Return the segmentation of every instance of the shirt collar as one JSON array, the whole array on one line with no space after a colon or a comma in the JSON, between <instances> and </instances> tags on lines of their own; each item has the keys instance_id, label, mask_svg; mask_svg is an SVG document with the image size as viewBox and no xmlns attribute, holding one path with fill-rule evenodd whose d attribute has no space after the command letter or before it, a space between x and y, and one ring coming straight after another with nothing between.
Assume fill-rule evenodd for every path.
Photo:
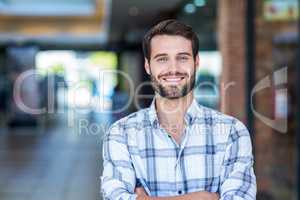
<instances>
[{"instance_id":1,"label":"shirt collar","mask_svg":"<svg viewBox=\"0 0 300 200\"><path fill-rule=\"evenodd\" d=\"M158 119L156 110L155 101L155 96L154 99L153 99L149 108L149 113L148 111L149 117L150 122L153 127L157 128L158 123Z\"/></svg>"},{"instance_id":2,"label":"shirt collar","mask_svg":"<svg viewBox=\"0 0 300 200\"><path fill-rule=\"evenodd\" d=\"M192 125L197 115L199 115L201 112L200 108L201 108L195 98L194 98L185 115L185 121L188 126ZM149 113L149 119L152 126L157 127L159 123L156 109L155 102L155 97L152 101L151 106L150 104L148 115Z\"/></svg>"}]
</instances>

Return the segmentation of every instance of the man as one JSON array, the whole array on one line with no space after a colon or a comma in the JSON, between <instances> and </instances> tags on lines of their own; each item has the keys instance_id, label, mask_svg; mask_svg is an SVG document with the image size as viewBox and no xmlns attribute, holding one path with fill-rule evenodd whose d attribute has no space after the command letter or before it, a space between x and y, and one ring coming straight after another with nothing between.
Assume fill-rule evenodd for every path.
<instances>
[{"instance_id":1,"label":"man","mask_svg":"<svg viewBox=\"0 0 300 200\"><path fill-rule=\"evenodd\" d=\"M256 181L253 169L253 161L251 141L247 130L243 124L236 119L200 105L194 100L193 91L195 83L195 74L199 64L198 50L199 46L197 37L190 27L175 20L167 20L158 24L147 33L144 39L143 44L145 59L145 69L150 76L155 92L155 97L150 107L139 111L124 118L112 125L104 140L103 151L104 169L102 179L102 191L105 199L116 200L126 200L130 199L145 200L217 200L240 199L252 200L256 198Z\"/></svg>"}]
</instances>

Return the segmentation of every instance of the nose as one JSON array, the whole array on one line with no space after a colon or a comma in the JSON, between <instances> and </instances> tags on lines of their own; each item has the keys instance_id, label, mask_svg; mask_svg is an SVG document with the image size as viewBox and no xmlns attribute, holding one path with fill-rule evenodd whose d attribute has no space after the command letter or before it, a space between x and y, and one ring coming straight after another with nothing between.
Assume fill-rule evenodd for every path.
<instances>
[{"instance_id":1,"label":"nose","mask_svg":"<svg viewBox=\"0 0 300 200\"><path fill-rule=\"evenodd\" d=\"M176 59L172 59L169 66L169 70L170 72L174 72L178 71L179 67L178 61Z\"/></svg>"}]
</instances>

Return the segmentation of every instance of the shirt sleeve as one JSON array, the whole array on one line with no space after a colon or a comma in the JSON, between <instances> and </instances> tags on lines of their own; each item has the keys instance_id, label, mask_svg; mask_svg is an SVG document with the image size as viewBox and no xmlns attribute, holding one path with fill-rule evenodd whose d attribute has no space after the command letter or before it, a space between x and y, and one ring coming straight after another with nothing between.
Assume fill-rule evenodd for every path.
<instances>
[{"instance_id":1,"label":"shirt sleeve","mask_svg":"<svg viewBox=\"0 0 300 200\"><path fill-rule=\"evenodd\" d=\"M254 162L253 158L251 141L249 133L246 127L241 122L236 120L231 128L230 133L228 140L228 145L226 149L224 160L222 164L220 182L221 180L220 191L220 200L256 200L256 178L254 172L253 166Z\"/></svg>"},{"instance_id":2,"label":"shirt sleeve","mask_svg":"<svg viewBox=\"0 0 300 200\"><path fill-rule=\"evenodd\" d=\"M103 200L135 200L137 196L134 192L136 182L136 178L135 173L130 157L127 146L126 138L123 131L117 125L113 125L107 133L104 138L103 145L103 172L101 178L101 191L103 194Z\"/></svg>"}]
</instances>

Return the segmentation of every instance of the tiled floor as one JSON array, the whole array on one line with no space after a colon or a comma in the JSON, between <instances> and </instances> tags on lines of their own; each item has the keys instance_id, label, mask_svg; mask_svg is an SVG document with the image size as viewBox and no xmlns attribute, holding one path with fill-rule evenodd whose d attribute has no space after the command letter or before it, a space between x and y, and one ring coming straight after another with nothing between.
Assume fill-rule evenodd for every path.
<instances>
[{"instance_id":1,"label":"tiled floor","mask_svg":"<svg viewBox=\"0 0 300 200\"><path fill-rule=\"evenodd\" d=\"M81 134L76 127L66 127L62 121L60 124L47 129L37 128L39 129L27 128L11 130L5 129L0 129L0 200L83 200L97 200L102 198L99 192L100 185L100 181L99 177L102 171L101 154L101 133L95 134Z\"/></svg>"}]
</instances>

